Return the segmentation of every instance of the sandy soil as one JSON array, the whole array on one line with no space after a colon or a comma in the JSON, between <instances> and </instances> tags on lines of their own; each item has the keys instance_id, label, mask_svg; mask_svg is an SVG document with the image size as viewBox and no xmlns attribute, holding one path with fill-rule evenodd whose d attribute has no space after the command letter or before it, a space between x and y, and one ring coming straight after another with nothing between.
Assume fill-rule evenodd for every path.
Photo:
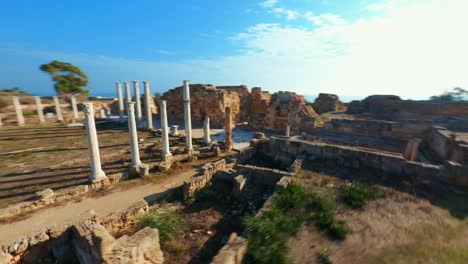
<instances>
[{"instance_id":1,"label":"sandy soil","mask_svg":"<svg viewBox=\"0 0 468 264\"><path fill-rule=\"evenodd\" d=\"M62 224L71 223L75 220L82 214L92 209L99 216L105 216L118 210L127 208L134 203L142 199L151 200L157 198L158 195L162 195L165 191L182 185L184 181L188 179L195 173L194 169L178 174L166 179L162 182L158 184L147 183L143 185L122 189L118 188L112 193L99 197L90 197L75 203L70 203L55 207L50 207L36 212L28 218L21 221L5 224L0 224L0 244L6 242L13 240L23 235L26 235L41 230L54 224Z\"/></svg>"}]
</instances>

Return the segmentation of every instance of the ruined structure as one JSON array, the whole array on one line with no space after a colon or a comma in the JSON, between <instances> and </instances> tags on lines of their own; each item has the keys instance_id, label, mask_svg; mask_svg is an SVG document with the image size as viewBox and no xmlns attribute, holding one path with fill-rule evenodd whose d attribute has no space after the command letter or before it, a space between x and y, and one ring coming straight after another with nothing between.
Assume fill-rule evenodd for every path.
<instances>
[{"instance_id":1,"label":"ruined structure","mask_svg":"<svg viewBox=\"0 0 468 264\"><path fill-rule=\"evenodd\" d=\"M314 127L316 114L311 104L307 104L303 96L288 92L280 92L272 95L267 92L262 91L259 87L252 88L250 94L247 87L243 85L239 86L216 86L208 84L190 84L191 102L191 109L192 121L201 124L206 116L210 117L211 126L219 128L224 124L224 113L226 106L231 108L232 119L234 123L247 122L248 120L250 126L256 129L265 130L285 131L285 123L289 122L296 129L303 128L305 129ZM167 101L168 115L176 119L183 120L184 114L180 106L183 104L183 94L182 87L177 87L163 94L162 99Z\"/></svg>"},{"instance_id":2,"label":"ruined structure","mask_svg":"<svg viewBox=\"0 0 468 264\"><path fill-rule=\"evenodd\" d=\"M287 125L291 125L293 129L303 128L304 129L315 127L315 123L317 115L312 106L305 101L304 97L295 93L287 92L279 92L272 95L269 107L268 107L266 115L262 123L262 120L254 122L250 125L256 129L263 129L277 131L285 131Z\"/></svg>"},{"instance_id":3,"label":"ruined structure","mask_svg":"<svg viewBox=\"0 0 468 264\"><path fill-rule=\"evenodd\" d=\"M314 100L313 106L314 110L319 114L330 112L343 111L345 107L344 107L343 103L339 101L339 99L337 95L324 93L320 93L318 97Z\"/></svg>"}]
</instances>

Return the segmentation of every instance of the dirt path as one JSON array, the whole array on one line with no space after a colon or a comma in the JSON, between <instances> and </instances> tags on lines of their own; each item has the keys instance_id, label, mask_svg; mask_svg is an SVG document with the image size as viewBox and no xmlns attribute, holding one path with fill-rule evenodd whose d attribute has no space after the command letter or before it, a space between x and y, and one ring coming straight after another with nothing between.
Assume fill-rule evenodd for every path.
<instances>
[{"instance_id":1,"label":"dirt path","mask_svg":"<svg viewBox=\"0 0 468 264\"><path fill-rule=\"evenodd\" d=\"M134 203L142 199L153 199L170 189L177 187L183 184L184 180L189 179L195 172L195 170L190 170L167 179L161 183L157 184L150 183L130 188L117 191L101 197L93 198L87 198L79 202L64 205L56 207L52 207L36 212L30 217L24 220L7 224L0 224L0 244L7 242L13 241L21 236L30 234L56 224L64 224L71 223L75 220L82 214L87 211L92 210L99 216L105 216L118 210L127 208Z\"/></svg>"}]
</instances>

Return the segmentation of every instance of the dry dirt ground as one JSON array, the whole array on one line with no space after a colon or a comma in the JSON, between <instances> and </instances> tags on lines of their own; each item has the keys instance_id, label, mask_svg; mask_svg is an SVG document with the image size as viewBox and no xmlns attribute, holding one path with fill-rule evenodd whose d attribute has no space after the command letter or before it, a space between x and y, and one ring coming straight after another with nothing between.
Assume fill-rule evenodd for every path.
<instances>
[{"instance_id":1,"label":"dry dirt ground","mask_svg":"<svg viewBox=\"0 0 468 264\"><path fill-rule=\"evenodd\" d=\"M450 189L444 194L439 193L435 196L421 197L414 188L412 193L408 188L385 187L382 181L377 186L386 193L385 197L369 202L361 209L353 209L343 204L336 198L338 218L344 220L353 232L343 240L334 240L319 230L311 223L305 224L299 233L291 237L289 241L289 258L292 263L322 263L323 259L319 259L320 253L329 252L332 263L468 263L468 193L461 189ZM329 193L338 198L339 188L345 181L343 175L331 175L325 172L317 172L305 170L299 177L299 181L302 185L319 187L323 192ZM347 180L353 179L352 175Z\"/></svg>"},{"instance_id":2,"label":"dry dirt ground","mask_svg":"<svg viewBox=\"0 0 468 264\"><path fill-rule=\"evenodd\" d=\"M19 128L5 127L0 129L0 207L4 207L9 204L25 200L32 197L37 191L49 188L56 190L63 188L86 183L90 172L88 151L85 131L83 127L67 127L63 125L47 125L45 126L28 126ZM124 170L129 159L129 139L127 131L107 128L103 129L98 129L98 135L103 169L106 173L110 174ZM140 132L139 137L145 137L146 141L157 141L157 139L148 138L146 132ZM143 158L151 158L150 155L143 155Z\"/></svg>"},{"instance_id":3,"label":"dry dirt ground","mask_svg":"<svg viewBox=\"0 0 468 264\"><path fill-rule=\"evenodd\" d=\"M0 128L0 208L16 202L24 201L34 196L35 192L48 188L55 190L87 183L90 170L86 136L84 127L67 127L63 125L49 123L41 126L35 125L28 125L24 127L5 126ZM104 124L98 126L98 137L103 170L108 174L124 171L128 167L130 160L130 149L128 132L125 127L114 127ZM144 143L156 143L156 148L151 151L140 150L141 160L145 162L154 162L160 160L160 154L158 150L161 144L161 138L150 137L148 132L138 131L139 137L144 139ZM201 129L196 128L194 132L194 137L202 137Z\"/></svg>"}]
</instances>

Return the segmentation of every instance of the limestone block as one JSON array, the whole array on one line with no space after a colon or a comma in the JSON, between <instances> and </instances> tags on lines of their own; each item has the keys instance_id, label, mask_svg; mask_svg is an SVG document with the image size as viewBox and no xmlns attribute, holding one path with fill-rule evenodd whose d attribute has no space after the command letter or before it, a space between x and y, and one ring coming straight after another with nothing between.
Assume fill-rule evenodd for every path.
<instances>
[{"instance_id":1,"label":"limestone block","mask_svg":"<svg viewBox=\"0 0 468 264\"><path fill-rule=\"evenodd\" d=\"M18 255L26 251L29 245L29 238L25 236L22 237L11 243L7 246L8 253L12 255Z\"/></svg>"},{"instance_id":2,"label":"limestone block","mask_svg":"<svg viewBox=\"0 0 468 264\"><path fill-rule=\"evenodd\" d=\"M212 264L241 264L244 256L247 250L247 240L244 238L239 236L235 233L232 233L226 245L222 247L218 253L213 259Z\"/></svg>"},{"instance_id":3,"label":"limestone block","mask_svg":"<svg viewBox=\"0 0 468 264\"><path fill-rule=\"evenodd\" d=\"M36 233L29 237L29 245L30 247L34 246L38 244L49 240L49 236L47 235L46 230L44 230Z\"/></svg>"},{"instance_id":4,"label":"limestone block","mask_svg":"<svg viewBox=\"0 0 468 264\"><path fill-rule=\"evenodd\" d=\"M242 193L245 188L247 180L243 175L239 175L235 177L233 183L233 196L239 198L242 194Z\"/></svg>"},{"instance_id":5,"label":"limestone block","mask_svg":"<svg viewBox=\"0 0 468 264\"><path fill-rule=\"evenodd\" d=\"M45 189L41 191L39 191L35 193L38 198L41 199L46 199L50 198L54 196L54 193L52 189L48 188L46 189Z\"/></svg>"},{"instance_id":6,"label":"limestone block","mask_svg":"<svg viewBox=\"0 0 468 264\"><path fill-rule=\"evenodd\" d=\"M0 264L7 264L11 263L11 262L13 258L11 255L0 250Z\"/></svg>"}]
</instances>

